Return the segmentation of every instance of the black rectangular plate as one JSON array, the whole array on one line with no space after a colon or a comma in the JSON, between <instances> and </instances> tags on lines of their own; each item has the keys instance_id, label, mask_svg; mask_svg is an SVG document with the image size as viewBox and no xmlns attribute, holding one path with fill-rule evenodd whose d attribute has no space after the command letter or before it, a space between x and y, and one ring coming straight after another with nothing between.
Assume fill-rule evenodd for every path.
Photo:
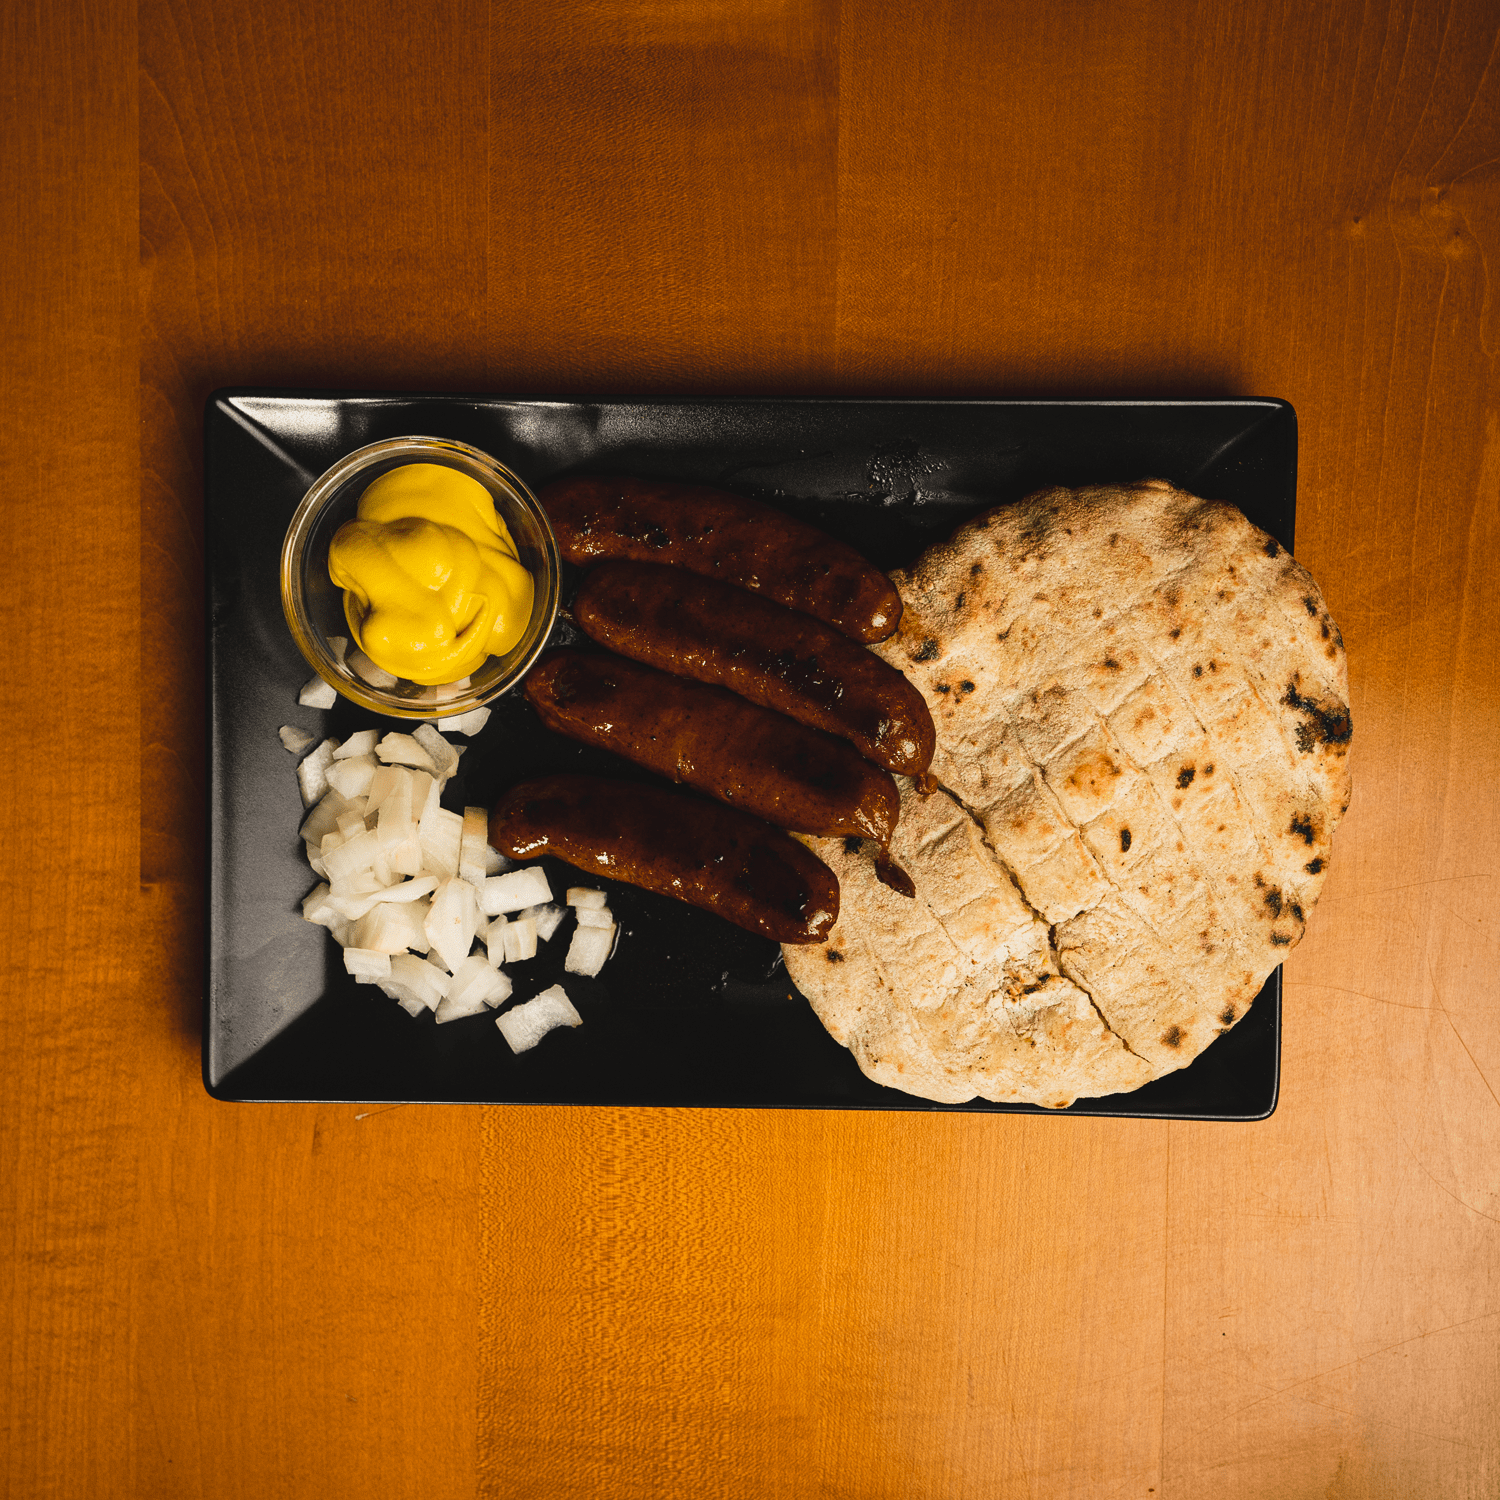
<instances>
[{"instance_id":1,"label":"black rectangular plate","mask_svg":"<svg viewBox=\"0 0 1500 1500\"><path fill-rule=\"evenodd\" d=\"M711 482L765 499L846 539L885 569L907 563L974 513L1046 486L1165 478L1204 497L1231 501L1290 550L1295 508L1296 418L1284 401L961 402L782 400L554 400L243 390L218 391L205 409L211 712L209 944L203 1059L206 1087L217 1099L477 1102L958 1110L1232 1120L1264 1119L1276 1106L1279 1079L1281 971L1273 973L1246 1017L1189 1066L1130 1093L1079 1101L1064 1112L985 1102L940 1105L871 1083L788 982L776 945L666 898L611 884L608 897L622 929L621 945L598 979L567 978L583 1024L516 1058L487 1015L438 1026L350 979L328 934L300 919L300 900L314 883L296 833L302 813L293 764L276 735L283 723L338 737L383 722L343 701L325 714L297 707L297 691L310 674L282 619L277 565L284 531L305 490L324 469L358 446L403 434L457 438L493 454L534 486L571 469ZM518 693L509 694L465 756L444 803L488 805L514 779L554 768L629 774L617 760L546 732ZM511 968L519 999L561 979L565 931L532 962ZM555 892L573 882L565 866L547 861Z\"/></svg>"}]
</instances>

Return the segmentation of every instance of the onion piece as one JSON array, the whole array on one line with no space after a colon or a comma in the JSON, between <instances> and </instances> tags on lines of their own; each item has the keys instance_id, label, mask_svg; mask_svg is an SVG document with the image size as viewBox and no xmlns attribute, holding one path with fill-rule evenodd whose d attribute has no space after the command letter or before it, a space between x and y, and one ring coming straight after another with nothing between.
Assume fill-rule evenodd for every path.
<instances>
[{"instance_id":1,"label":"onion piece","mask_svg":"<svg viewBox=\"0 0 1500 1500\"><path fill-rule=\"evenodd\" d=\"M456 974L470 952L477 926L478 914L473 887L461 879L448 879L437 891L426 919L426 935L449 969Z\"/></svg>"},{"instance_id":2,"label":"onion piece","mask_svg":"<svg viewBox=\"0 0 1500 1500\"><path fill-rule=\"evenodd\" d=\"M576 908L576 920L579 928L589 928L612 929L615 924L614 920L607 907L593 908Z\"/></svg>"},{"instance_id":3,"label":"onion piece","mask_svg":"<svg viewBox=\"0 0 1500 1500\"><path fill-rule=\"evenodd\" d=\"M514 1054L530 1050L551 1030L560 1026L576 1027L582 1024L582 1018L571 1003L561 986L553 986L533 999L506 1012L497 1018L496 1024Z\"/></svg>"},{"instance_id":4,"label":"onion piece","mask_svg":"<svg viewBox=\"0 0 1500 1500\"><path fill-rule=\"evenodd\" d=\"M488 813L483 807L465 807L463 818L463 833L460 856L459 875L478 887L487 875L485 851L488 847Z\"/></svg>"},{"instance_id":5,"label":"onion piece","mask_svg":"<svg viewBox=\"0 0 1500 1500\"><path fill-rule=\"evenodd\" d=\"M320 843L323 836L335 829L339 817L357 805L331 789L309 812L300 826L299 833L302 838L310 843Z\"/></svg>"},{"instance_id":6,"label":"onion piece","mask_svg":"<svg viewBox=\"0 0 1500 1500\"><path fill-rule=\"evenodd\" d=\"M605 909L607 898L603 891L586 888L574 887L568 889L566 895L566 905L582 909Z\"/></svg>"},{"instance_id":7,"label":"onion piece","mask_svg":"<svg viewBox=\"0 0 1500 1500\"><path fill-rule=\"evenodd\" d=\"M370 686L384 690L395 686L398 680L396 676L380 667L359 648L350 650L346 648L344 663L354 675L360 678Z\"/></svg>"},{"instance_id":8,"label":"onion piece","mask_svg":"<svg viewBox=\"0 0 1500 1500\"><path fill-rule=\"evenodd\" d=\"M414 947L425 953L431 945L424 931L424 915L413 902L379 902L357 921L352 935L353 947L399 955Z\"/></svg>"},{"instance_id":9,"label":"onion piece","mask_svg":"<svg viewBox=\"0 0 1500 1500\"><path fill-rule=\"evenodd\" d=\"M332 739L326 739L301 762L297 769L300 789L304 806L310 807L324 796L328 789L326 774L332 760L332 753L339 741Z\"/></svg>"},{"instance_id":10,"label":"onion piece","mask_svg":"<svg viewBox=\"0 0 1500 1500\"><path fill-rule=\"evenodd\" d=\"M424 869L445 878L457 877L459 873L462 830L462 817L458 814L440 808L429 817L425 812L419 827L418 835Z\"/></svg>"},{"instance_id":11,"label":"onion piece","mask_svg":"<svg viewBox=\"0 0 1500 1500\"><path fill-rule=\"evenodd\" d=\"M612 924L608 929L596 927L579 927L575 930L564 965L565 972L591 977L597 976L611 952L614 944L615 930Z\"/></svg>"},{"instance_id":12,"label":"onion piece","mask_svg":"<svg viewBox=\"0 0 1500 1500\"><path fill-rule=\"evenodd\" d=\"M330 928L340 919L330 902L330 887L325 883L320 883L302 901L302 913L305 921Z\"/></svg>"},{"instance_id":13,"label":"onion piece","mask_svg":"<svg viewBox=\"0 0 1500 1500\"><path fill-rule=\"evenodd\" d=\"M447 994L437 1008L436 1018L439 1024L468 1015L481 1013L491 996L499 997L501 992L509 993L509 980L498 973L478 954L465 959L455 973Z\"/></svg>"},{"instance_id":14,"label":"onion piece","mask_svg":"<svg viewBox=\"0 0 1500 1500\"><path fill-rule=\"evenodd\" d=\"M520 915L533 921L540 941L549 941L561 924L566 914L566 908L556 903L527 907Z\"/></svg>"},{"instance_id":15,"label":"onion piece","mask_svg":"<svg viewBox=\"0 0 1500 1500\"><path fill-rule=\"evenodd\" d=\"M332 708L337 700L337 691L320 676L315 675L301 689L298 700L300 705L323 710Z\"/></svg>"},{"instance_id":16,"label":"onion piece","mask_svg":"<svg viewBox=\"0 0 1500 1500\"><path fill-rule=\"evenodd\" d=\"M389 977L391 961L390 954L350 946L343 949L346 971L356 978L376 979Z\"/></svg>"},{"instance_id":17,"label":"onion piece","mask_svg":"<svg viewBox=\"0 0 1500 1500\"><path fill-rule=\"evenodd\" d=\"M405 986L420 999L427 1009L434 1010L447 992L450 976L424 959L406 953L391 957L391 978Z\"/></svg>"},{"instance_id":18,"label":"onion piece","mask_svg":"<svg viewBox=\"0 0 1500 1500\"><path fill-rule=\"evenodd\" d=\"M427 751L412 735L395 732L390 732L376 746L376 755L381 762L416 768L436 775L437 767Z\"/></svg>"},{"instance_id":19,"label":"onion piece","mask_svg":"<svg viewBox=\"0 0 1500 1500\"><path fill-rule=\"evenodd\" d=\"M503 927L502 934L504 961L508 963L525 961L534 957L537 950L537 933L535 924L531 919L519 918Z\"/></svg>"},{"instance_id":20,"label":"onion piece","mask_svg":"<svg viewBox=\"0 0 1500 1500\"><path fill-rule=\"evenodd\" d=\"M482 880L478 895L480 910L490 916L519 912L530 906L543 904L551 900L551 890L541 866L531 866Z\"/></svg>"},{"instance_id":21,"label":"onion piece","mask_svg":"<svg viewBox=\"0 0 1500 1500\"><path fill-rule=\"evenodd\" d=\"M459 762L459 755L434 725L422 724L413 733L412 738L423 750L432 762L434 775L441 781L447 781L457 769Z\"/></svg>"},{"instance_id":22,"label":"onion piece","mask_svg":"<svg viewBox=\"0 0 1500 1500\"><path fill-rule=\"evenodd\" d=\"M333 753L334 760L351 759L360 756L374 754L379 732L375 730L365 730L351 734Z\"/></svg>"},{"instance_id":23,"label":"onion piece","mask_svg":"<svg viewBox=\"0 0 1500 1500\"><path fill-rule=\"evenodd\" d=\"M327 784L349 799L366 794L377 768L377 763L373 755L360 755L340 759L336 750L332 762L326 772Z\"/></svg>"},{"instance_id":24,"label":"onion piece","mask_svg":"<svg viewBox=\"0 0 1500 1500\"><path fill-rule=\"evenodd\" d=\"M300 755L316 742L317 737L295 726L283 725L278 730L278 734L285 749L294 755Z\"/></svg>"},{"instance_id":25,"label":"onion piece","mask_svg":"<svg viewBox=\"0 0 1500 1500\"><path fill-rule=\"evenodd\" d=\"M491 716L491 710L487 707L479 707L460 715L453 716L443 720L443 727L448 733L457 732L469 737L479 734Z\"/></svg>"},{"instance_id":26,"label":"onion piece","mask_svg":"<svg viewBox=\"0 0 1500 1500\"><path fill-rule=\"evenodd\" d=\"M362 916L381 901L417 901L431 894L438 884L432 876L420 876L415 879L378 889L368 894L342 895L335 891L329 897L330 902L338 913L352 922Z\"/></svg>"},{"instance_id":27,"label":"onion piece","mask_svg":"<svg viewBox=\"0 0 1500 1500\"><path fill-rule=\"evenodd\" d=\"M427 1009L425 1002L414 992L392 980L388 980L378 985L388 997L396 999L398 1004L414 1019Z\"/></svg>"}]
</instances>

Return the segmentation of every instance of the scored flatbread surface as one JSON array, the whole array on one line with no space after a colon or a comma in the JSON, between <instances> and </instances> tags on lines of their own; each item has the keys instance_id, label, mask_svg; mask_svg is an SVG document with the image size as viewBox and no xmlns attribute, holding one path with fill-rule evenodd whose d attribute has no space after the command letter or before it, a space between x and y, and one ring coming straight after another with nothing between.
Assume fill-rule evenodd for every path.
<instances>
[{"instance_id":1,"label":"scored flatbread surface","mask_svg":"<svg viewBox=\"0 0 1500 1500\"><path fill-rule=\"evenodd\" d=\"M868 844L809 838L841 880L841 916L826 944L784 948L788 971L830 1030L875 1080L930 1099L1024 1101L1060 1108L1076 1098L1128 1090L1186 1064L1242 1017L1268 975L1302 936L1350 791L1347 669L1341 636L1308 572L1237 510L1150 480L1139 485L1045 491L978 517L894 579L905 604L899 633L876 649L922 690L938 728L930 796L906 782L892 854L916 880L915 901L880 886Z\"/></svg>"}]
</instances>

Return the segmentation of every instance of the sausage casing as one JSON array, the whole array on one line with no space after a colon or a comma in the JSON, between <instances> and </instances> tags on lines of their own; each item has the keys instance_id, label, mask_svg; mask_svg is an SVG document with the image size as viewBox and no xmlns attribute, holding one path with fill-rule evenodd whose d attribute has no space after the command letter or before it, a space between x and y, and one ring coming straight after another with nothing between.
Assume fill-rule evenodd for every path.
<instances>
[{"instance_id":1,"label":"sausage casing","mask_svg":"<svg viewBox=\"0 0 1500 1500\"><path fill-rule=\"evenodd\" d=\"M578 565L618 558L670 565L763 594L788 607L817 617L847 636L865 643L884 640L897 628L902 610L901 598L888 578L851 547L759 501L704 486L626 478L612 479L581 477L556 481L539 492L564 556Z\"/></svg>"},{"instance_id":2,"label":"sausage casing","mask_svg":"<svg viewBox=\"0 0 1500 1500\"><path fill-rule=\"evenodd\" d=\"M491 813L488 838L493 847L518 860L552 854L576 868L681 899L780 943L821 943L838 917L839 892L836 878L826 864L788 834L737 810L673 789L585 776L556 775L516 785L501 798Z\"/></svg>"},{"instance_id":3,"label":"sausage casing","mask_svg":"<svg viewBox=\"0 0 1500 1500\"><path fill-rule=\"evenodd\" d=\"M669 779L683 783L784 828L827 837L854 835L887 845L900 812L900 797L891 775L868 762L850 744L752 703L723 688L667 674L626 658L561 650L546 657L526 678L523 692L549 728L570 737L608 749Z\"/></svg>"},{"instance_id":4,"label":"sausage casing","mask_svg":"<svg viewBox=\"0 0 1500 1500\"><path fill-rule=\"evenodd\" d=\"M932 758L936 733L930 713L918 690L897 669L821 623L761 597L678 569L634 562L610 562L587 574L574 602L574 619L590 637L620 654L676 674L721 685L754 702L852 742L867 757L892 772L915 776L926 770Z\"/></svg>"}]
</instances>

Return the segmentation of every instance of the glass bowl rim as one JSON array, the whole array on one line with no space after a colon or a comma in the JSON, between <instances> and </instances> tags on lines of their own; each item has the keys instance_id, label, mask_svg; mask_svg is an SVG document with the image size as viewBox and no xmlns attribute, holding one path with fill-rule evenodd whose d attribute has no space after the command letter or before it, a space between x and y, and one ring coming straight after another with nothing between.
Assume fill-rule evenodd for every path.
<instances>
[{"instance_id":1,"label":"glass bowl rim","mask_svg":"<svg viewBox=\"0 0 1500 1500\"><path fill-rule=\"evenodd\" d=\"M486 705L514 686L534 664L550 637L560 605L561 554L549 519L530 487L509 467L481 449L454 439L417 435L381 439L351 451L323 472L306 491L288 526L281 551L280 586L283 611L291 635L309 666L339 694L359 706L384 716L413 720L434 720L457 716ZM501 679L481 690L470 688L452 698L418 704L390 695L358 678L329 651L307 610L300 585L301 562L311 531L331 498L356 474L387 458L410 455L410 462L442 461L445 456L467 461L508 489L541 531L544 576L536 580L536 598L542 602L541 624L529 649ZM533 630L539 617L535 602L527 630ZM465 463L449 463L449 467L468 472Z\"/></svg>"}]
</instances>

